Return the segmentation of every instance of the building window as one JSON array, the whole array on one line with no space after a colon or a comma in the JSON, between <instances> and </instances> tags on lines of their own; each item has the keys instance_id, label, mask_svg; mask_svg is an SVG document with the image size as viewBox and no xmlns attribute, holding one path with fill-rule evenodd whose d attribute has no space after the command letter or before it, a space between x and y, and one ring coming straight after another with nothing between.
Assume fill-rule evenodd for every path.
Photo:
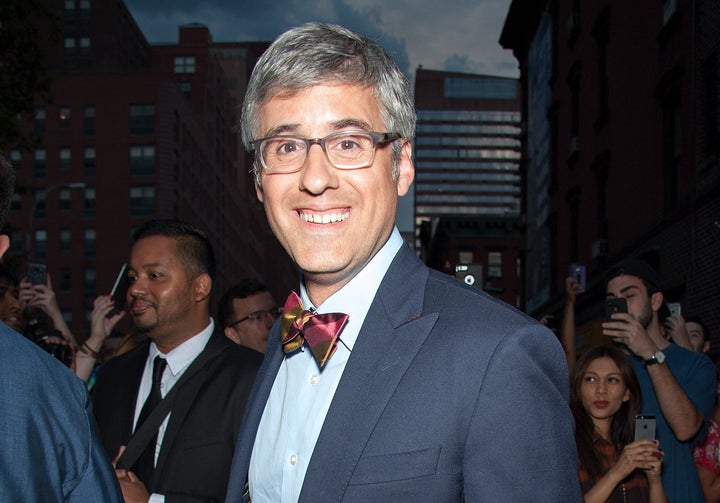
<instances>
[{"instance_id":1,"label":"building window","mask_svg":"<svg viewBox=\"0 0 720 503\"><path fill-rule=\"evenodd\" d=\"M130 134L138 135L153 134L154 130L154 126L155 106L151 104L136 104L134 105L130 105Z\"/></svg>"},{"instance_id":2,"label":"building window","mask_svg":"<svg viewBox=\"0 0 720 503\"><path fill-rule=\"evenodd\" d=\"M90 259L94 259L96 256L96 233L95 229L85 229L85 258Z\"/></svg>"},{"instance_id":3,"label":"building window","mask_svg":"<svg viewBox=\"0 0 720 503\"><path fill-rule=\"evenodd\" d=\"M63 130L69 130L71 126L71 108L68 106L61 106L58 110L58 129Z\"/></svg>"},{"instance_id":4,"label":"building window","mask_svg":"<svg viewBox=\"0 0 720 503\"><path fill-rule=\"evenodd\" d=\"M178 81L177 80L176 85L179 91L183 93L187 98L191 97L192 89L192 83L189 81L182 80L184 81Z\"/></svg>"},{"instance_id":5,"label":"building window","mask_svg":"<svg viewBox=\"0 0 720 503\"><path fill-rule=\"evenodd\" d=\"M61 267L59 270L59 291L64 292L70 292L72 288L72 269L69 267Z\"/></svg>"},{"instance_id":6,"label":"building window","mask_svg":"<svg viewBox=\"0 0 720 503\"><path fill-rule=\"evenodd\" d=\"M174 58L174 72L177 74L194 74L196 70L196 60L194 56L178 56Z\"/></svg>"},{"instance_id":7,"label":"building window","mask_svg":"<svg viewBox=\"0 0 720 503\"><path fill-rule=\"evenodd\" d=\"M15 170L18 171L21 169L22 159L22 154L20 150L18 149L12 149L10 152L10 160Z\"/></svg>"},{"instance_id":8,"label":"building window","mask_svg":"<svg viewBox=\"0 0 720 503\"><path fill-rule=\"evenodd\" d=\"M11 205L10 207L11 211L17 211L21 210L22 206L22 195L17 193L13 193L11 200Z\"/></svg>"},{"instance_id":9,"label":"building window","mask_svg":"<svg viewBox=\"0 0 720 503\"><path fill-rule=\"evenodd\" d=\"M59 149L59 166L60 170L66 171L71 169L71 149L68 147L64 147Z\"/></svg>"},{"instance_id":10,"label":"building window","mask_svg":"<svg viewBox=\"0 0 720 503\"><path fill-rule=\"evenodd\" d=\"M84 194L85 196L84 213L86 217L95 217L96 213L96 193L95 188L86 188Z\"/></svg>"},{"instance_id":11,"label":"building window","mask_svg":"<svg viewBox=\"0 0 720 503\"><path fill-rule=\"evenodd\" d=\"M35 200L33 218L38 220L42 220L46 218L46 193L44 189L38 189L35 193Z\"/></svg>"},{"instance_id":12,"label":"building window","mask_svg":"<svg viewBox=\"0 0 720 503\"><path fill-rule=\"evenodd\" d=\"M488 278L502 278L502 252L492 251L488 253L488 269L487 274Z\"/></svg>"},{"instance_id":13,"label":"building window","mask_svg":"<svg viewBox=\"0 0 720 503\"><path fill-rule=\"evenodd\" d=\"M67 188L61 188L59 191L59 209L62 211L69 211L71 208L71 202L72 194L71 189Z\"/></svg>"},{"instance_id":14,"label":"building window","mask_svg":"<svg viewBox=\"0 0 720 503\"><path fill-rule=\"evenodd\" d=\"M75 0L65 0L64 3L64 9L67 10L74 10L75 8Z\"/></svg>"},{"instance_id":15,"label":"building window","mask_svg":"<svg viewBox=\"0 0 720 503\"><path fill-rule=\"evenodd\" d=\"M85 297L88 299L94 299L97 295L97 276L95 268L87 268L84 273L85 293Z\"/></svg>"},{"instance_id":16,"label":"building window","mask_svg":"<svg viewBox=\"0 0 720 503\"><path fill-rule=\"evenodd\" d=\"M461 264L472 264L474 261L474 254L472 250L460 250L458 253L458 263Z\"/></svg>"},{"instance_id":17,"label":"building window","mask_svg":"<svg viewBox=\"0 0 720 503\"><path fill-rule=\"evenodd\" d=\"M60 252L67 253L71 252L72 242L72 233L71 229L65 228L60 229L59 238L59 248Z\"/></svg>"},{"instance_id":18,"label":"building window","mask_svg":"<svg viewBox=\"0 0 720 503\"><path fill-rule=\"evenodd\" d=\"M136 186L130 188L130 213L132 217L146 217L152 215L154 208L155 189L151 186Z\"/></svg>"},{"instance_id":19,"label":"building window","mask_svg":"<svg viewBox=\"0 0 720 503\"><path fill-rule=\"evenodd\" d=\"M79 40L80 55L83 57L88 57L90 54L91 43L91 39L88 37L81 37Z\"/></svg>"},{"instance_id":20,"label":"building window","mask_svg":"<svg viewBox=\"0 0 720 503\"><path fill-rule=\"evenodd\" d=\"M43 136L45 129L46 117L46 113L45 108L39 107L35 109L35 112L33 126L33 131L35 136Z\"/></svg>"},{"instance_id":21,"label":"building window","mask_svg":"<svg viewBox=\"0 0 720 503\"><path fill-rule=\"evenodd\" d=\"M143 146L130 146L130 175L150 175L154 174L154 162L155 150L153 145L147 145Z\"/></svg>"},{"instance_id":22,"label":"building window","mask_svg":"<svg viewBox=\"0 0 720 503\"><path fill-rule=\"evenodd\" d=\"M34 154L34 173L36 178L44 178L46 175L46 153L45 149L35 149Z\"/></svg>"},{"instance_id":23,"label":"building window","mask_svg":"<svg viewBox=\"0 0 720 503\"><path fill-rule=\"evenodd\" d=\"M83 120L83 131L86 136L94 136L96 132L96 109L94 105L87 105L84 107Z\"/></svg>"},{"instance_id":24,"label":"building window","mask_svg":"<svg viewBox=\"0 0 720 503\"><path fill-rule=\"evenodd\" d=\"M94 177L96 173L96 152L94 147L85 147L84 152L83 171L85 177Z\"/></svg>"},{"instance_id":25,"label":"building window","mask_svg":"<svg viewBox=\"0 0 720 503\"><path fill-rule=\"evenodd\" d=\"M36 229L34 233L35 235L35 246L34 255L35 259L40 260L45 260L47 257L47 231L44 229Z\"/></svg>"}]
</instances>

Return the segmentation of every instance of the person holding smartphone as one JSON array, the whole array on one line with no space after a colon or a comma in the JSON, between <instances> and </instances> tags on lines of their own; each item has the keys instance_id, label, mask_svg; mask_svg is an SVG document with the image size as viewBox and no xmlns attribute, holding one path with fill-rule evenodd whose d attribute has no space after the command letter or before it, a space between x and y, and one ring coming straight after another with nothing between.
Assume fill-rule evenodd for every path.
<instances>
[{"instance_id":1,"label":"person holding smartphone","mask_svg":"<svg viewBox=\"0 0 720 503\"><path fill-rule=\"evenodd\" d=\"M603 334L607 336L628 355L638 377L642 393L642 414L655 416L657 423L657 437L666 455L666 468L663 483L669 501L704 502L701 484L692 457L693 442L705 436L705 420L712 415L716 392L715 366L707 356L678 346L666 338L658 312L665 306L657 272L648 263L638 260L628 260L609 270L607 276L606 299L625 299L628 312L615 312L609 320L602 324Z\"/></svg>"},{"instance_id":2,"label":"person holding smartphone","mask_svg":"<svg viewBox=\"0 0 720 503\"><path fill-rule=\"evenodd\" d=\"M576 423L575 439L578 451L579 478L585 502L637 502L664 503L668 500L662 485L662 466L663 454L655 440L634 440L634 420L640 410L641 398L640 386L634 370L626 355L617 348L596 346L587 350L578 360L571 373L571 389L570 404Z\"/></svg>"}]
</instances>

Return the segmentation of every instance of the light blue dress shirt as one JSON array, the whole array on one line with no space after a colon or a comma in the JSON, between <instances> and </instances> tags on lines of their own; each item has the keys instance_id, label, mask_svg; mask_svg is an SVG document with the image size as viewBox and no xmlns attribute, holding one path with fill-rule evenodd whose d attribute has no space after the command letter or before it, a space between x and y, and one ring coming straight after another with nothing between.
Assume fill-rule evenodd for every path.
<instances>
[{"instance_id":1,"label":"light blue dress shirt","mask_svg":"<svg viewBox=\"0 0 720 503\"><path fill-rule=\"evenodd\" d=\"M396 227L387 242L361 271L341 289L330 297L320 306L313 306L308 297L305 287L301 284L301 299L306 310L313 307L320 313L341 312L349 315L348 321L340 336L337 350L321 370L306 346L286 357L280 367L264 410L257 432L249 468L249 483L251 499L255 503L297 502L310 459L335 392L363 322L381 282L403 241Z\"/></svg>"}]
</instances>

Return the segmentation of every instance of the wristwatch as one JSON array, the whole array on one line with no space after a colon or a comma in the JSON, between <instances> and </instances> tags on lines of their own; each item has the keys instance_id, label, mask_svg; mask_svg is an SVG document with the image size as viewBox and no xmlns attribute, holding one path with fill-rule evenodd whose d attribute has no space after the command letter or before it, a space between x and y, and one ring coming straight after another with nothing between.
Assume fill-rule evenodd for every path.
<instances>
[{"instance_id":1,"label":"wristwatch","mask_svg":"<svg viewBox=\"0 0 720 503\"><path fill-rule=\"evenodd\" d=\"M657 364L663 364L666 358L664 353L658 349L654 353L650 358L643 360L643 364L646 366Z\"/></svg>"}]
</instances>

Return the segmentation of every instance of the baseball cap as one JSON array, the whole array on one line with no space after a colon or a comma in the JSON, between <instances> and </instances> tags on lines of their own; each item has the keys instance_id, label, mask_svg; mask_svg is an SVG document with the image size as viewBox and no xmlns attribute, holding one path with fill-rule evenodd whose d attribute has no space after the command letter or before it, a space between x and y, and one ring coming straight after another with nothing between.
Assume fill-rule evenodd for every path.
<instances>
[{"instance_id":1,"label":"baseball cap","mask_svg":"<svg viewBox=\"0 0 720 503\"><path fill-rule=\"evenodd\" d=\"M631 259L623 262L609 270L606 276L606 282L608 282L616 277L623 275L629 275L637 277L651 284L659 291L661 290L659 276L656 270L644 261L636 259Z\"/></svg>"}]
</instances>

